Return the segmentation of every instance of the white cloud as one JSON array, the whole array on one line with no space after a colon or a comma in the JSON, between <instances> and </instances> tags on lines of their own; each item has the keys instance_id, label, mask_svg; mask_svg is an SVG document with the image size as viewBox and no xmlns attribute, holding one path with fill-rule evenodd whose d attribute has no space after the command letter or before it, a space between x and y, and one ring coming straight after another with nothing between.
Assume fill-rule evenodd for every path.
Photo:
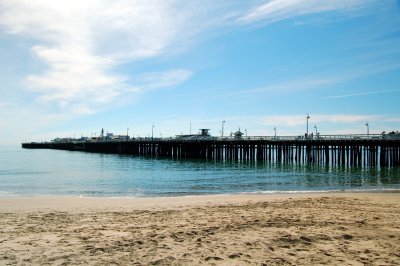
<instances>
[{"instance_id":1,"label":"white cloud","mask_svg":"<svg viewBox=\"0 0 400 266\"><path fill-rule=\"evenodd\" d=\"M84 109L93 111L97 106L111 102L117 97L127 93L138 92L137 87L129 83L129 77L114 72L115 68L124 63L155 56L165 53L167 48L185 35L189 33L187 19L190 15L192 10L178 9L173 1L152 0L148 1L134 0L99 1L95 0L65 1L38 0L34 1L22 0L2 0L0 4L0 26L8 33L30 38L38 44L32 47L32 55L46 64L47 68L41 73L30 74L26 77L25 84L32 91L37 94L42 102L57 102L61 107L74 109L76 105L86 106ZM192 73L187 70L171 70L163 73L160 78L148 79L146 86L153 89L174 86L186 81Z\"/></svg>"},{"instance_id":2,"label":"white cloud","mask_svg":"<svg viewBox=\"0 0 400 266\"><path fill-rule=\"evenodd\" d=\"M66 47L62 49L34 46L33 50L35 54L49 65L47 72L40 75L29 75L26 79L26 83L33 91L37 92L41 95L40 99L47 101L56 101L63 105L87 97L95 102L107 102L120 93L115 89L116 86L121 87L126 78L114 74L109 74L107 71L111 64L105 59L98 56L91 55L82 49L77 47ZM107 95L107 99L104 99L103 95Z\"/></svg>"},{"instance_id":3,"label":"white cloud","mask_svg":"<svg viewBox=\"0 0 400 266\"><path fill-rule=\"evenodd\" d=\"M361 6L366 1L356 0L349 0L347 1L335 0L271 0L254 8L246 14L238 18L238 21L245 24L263 20L266 23L271 23L282 20L303 15L317 13L340 10L350 10Z\"/></svg>"}]
</instances>

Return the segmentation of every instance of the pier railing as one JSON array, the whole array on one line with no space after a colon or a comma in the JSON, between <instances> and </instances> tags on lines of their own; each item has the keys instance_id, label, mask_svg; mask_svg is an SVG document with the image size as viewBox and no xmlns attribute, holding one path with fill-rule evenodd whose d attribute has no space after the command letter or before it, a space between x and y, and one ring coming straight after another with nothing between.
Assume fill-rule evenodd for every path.
<instances>
[{"instance_id":1,"label":"pier railing","mask_svg":"<svg viewBox=\"0 0 400 266\"><path fill-rule=\"evenodd\" d=\"M297 136L248 136L236 137L232 136L226 137L218 137L217 140L250 140L248 141L255 140L265 140L272 141L276 140L278 141L313 140L347 140L366 139L364 140L373 139L380 139L385 138L380 134L348 134L344 135L319 135ZM397 137L400 139L400 136Z\"/></svg>"},{"instance_id":2,"label":"pier railing","mask_svg":"<svg viewBox=\"0 0 400 266\"><path fill-rule=\"evenodd\" d=\"M204 140L235 141L301 141L324 140L387 140L394 139L400 140L400 134L346 134L341 135L325 135L291 136L245 136L237 137L233 136L215 137L209 136L211 137L199 136L193 136L189 138L167 138L166 140L176 139L180 140L191 141L191 140L198 141ZM159 140L164 140L160 138Z\"/></svg>"}]
</instances>

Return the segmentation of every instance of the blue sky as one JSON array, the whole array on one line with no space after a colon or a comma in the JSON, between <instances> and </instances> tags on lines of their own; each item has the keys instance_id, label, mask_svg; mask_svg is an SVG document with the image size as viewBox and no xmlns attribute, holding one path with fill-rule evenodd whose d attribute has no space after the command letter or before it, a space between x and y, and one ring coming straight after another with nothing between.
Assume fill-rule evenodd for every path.
<instances>
[{"instance_id":1,"label":"blue sky","mask_svg":"<svg viewBox=\"0 0 400 266\"><path fill-rule=\"evenodd\" d=\"M116 134L126 134L127 127L131 136L149 136L154 123L154 135L165 137L183 133L195 132L200 128L211 128L211 135L220 135L222 121L225 120L225 134L240 129L253 136L273 135L275 126L279 135L303 135L306 130L306 114L310 113L309 130L313 132L316 125L320 134L365 134L367 120L372 134L400 129L400 1L271 0L235 1L199 0L187 1L145 0L131 0L102 1L94 0L66 1L0 0L0 112L0 144L17 144L22 141L48 140L59 137L99 134L101 129Z\"/></svg>"}]
</instances>

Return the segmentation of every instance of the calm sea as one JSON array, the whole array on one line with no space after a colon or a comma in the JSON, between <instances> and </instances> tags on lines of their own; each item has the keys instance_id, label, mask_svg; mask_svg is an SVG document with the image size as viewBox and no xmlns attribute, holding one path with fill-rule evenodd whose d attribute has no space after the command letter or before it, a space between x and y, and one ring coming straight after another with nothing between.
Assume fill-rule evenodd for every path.
<instances>
[{"instance_id":1,"label":"calm sea","mask_svg":"<svg viewBox=\"0 0 400 266\"><path fill-rule=\"evenodd\" d=\"M155 159L132 156L64 151L58 150L35 150L23 149L17 146L0 146L0 197L52 195L117 197L149 197L191 195L257 193L294 193L328 191L400 191L400 168L389 169L383 168L356 168L330 167L311 165L304 165L237 162L219 162L199 160L187 160Z\"/></svg>"}]
</instances>

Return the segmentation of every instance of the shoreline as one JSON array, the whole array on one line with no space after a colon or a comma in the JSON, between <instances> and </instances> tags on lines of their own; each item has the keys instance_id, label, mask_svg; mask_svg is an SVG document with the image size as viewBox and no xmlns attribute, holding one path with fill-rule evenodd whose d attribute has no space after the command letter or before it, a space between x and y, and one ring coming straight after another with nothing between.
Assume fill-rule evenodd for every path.
<instances>
[{"instance_id":1,"label":"shoreline","mask_svg":"<svg viewBox=\"0 0 400 266\"><path fill-rule=\"evenodd\" d=\"M39 196L17 197L8 197L0 198L0 212L17 211L21 211L25 212L42 210L83 211L100 211L98 210L107 211L128 209L135 210L143 210L150 209L155 210L200 207L223 205L239 205L262 202L282 200L327 197L343 197L360 198L372 200L382 200L386 202L400 202L400 192L391 190L386 192L378 191L370 191L366 192L360 191L354 191L332 192L333 191L321 192L289 193L262 193L252 194L248 193L236 194L202 195L175 196L167 197L97 197L75 196Z\"/></svg>"}]
</instances>

